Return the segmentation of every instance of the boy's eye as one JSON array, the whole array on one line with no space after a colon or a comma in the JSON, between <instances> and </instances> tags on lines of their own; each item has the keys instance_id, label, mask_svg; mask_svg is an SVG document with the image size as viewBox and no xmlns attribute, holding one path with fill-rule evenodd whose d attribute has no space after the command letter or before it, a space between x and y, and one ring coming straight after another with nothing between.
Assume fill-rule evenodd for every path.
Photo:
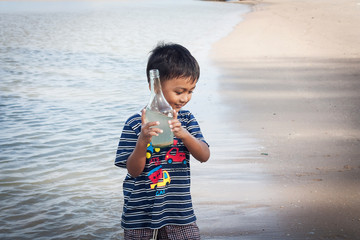
<instances>
[{"instance_id":1,"label":"boy's eye","mask_svg":"<svg viewBox=\"0 0 360 240\"><path fill-rule=\"evenodd\" d=\"M176 94L179 95L183 94L185 92L183 91L175 91ZM193 92L194 91L189 91L188 94L192 94Z\"/></svg>"}]
</instances>

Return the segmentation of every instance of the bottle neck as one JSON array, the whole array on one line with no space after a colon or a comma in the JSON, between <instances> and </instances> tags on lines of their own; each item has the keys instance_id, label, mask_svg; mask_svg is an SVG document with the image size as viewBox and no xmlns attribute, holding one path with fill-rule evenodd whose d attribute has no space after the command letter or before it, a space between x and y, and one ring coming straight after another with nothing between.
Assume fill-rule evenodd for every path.
<instances>
[{"instance_id":1,"label":"bottle neck","mask_svg":"<svg viewBox=\"0 0 360 240\"><path fill-rule=\"evenodd\" d=\"M151 92L155 94L159 94L162 93L159 72L157 69L152 69L149 74L150 76Z\"/></svg>"},{"instance_id":2,"label":"bottle neck","mask_svg":"<svg viewBox=\"0 0 360 240\"><path fill-rule=\"evenodd\" d=\"M149 103L147 107L147 108L151 110L160 112L166 115L172 116L172 108L166 100L162 92L161 83L158 69L154 69L149 71L150 81L151 95Z\"/></svg>"}]
</instances>

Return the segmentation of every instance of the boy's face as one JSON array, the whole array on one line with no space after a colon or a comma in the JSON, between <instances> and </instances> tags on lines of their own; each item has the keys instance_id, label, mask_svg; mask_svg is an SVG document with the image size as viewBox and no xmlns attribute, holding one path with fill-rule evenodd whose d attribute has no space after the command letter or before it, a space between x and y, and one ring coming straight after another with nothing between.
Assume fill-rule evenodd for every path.
<instances>
[{"instance_id":1,"label":"boy's face","mask_svg":"<svg viewBox=\"0 0 360 240\"><path fill-rule=\"evenodd\" d=\"M189 81L189 79L187 78L173 78L175 79L170 79L161 83L163 94L168 103L172 106L173 109L177 112L189 102L192 96L192 94L196 86L196 82Z\"/></svg>"}]
</instances>

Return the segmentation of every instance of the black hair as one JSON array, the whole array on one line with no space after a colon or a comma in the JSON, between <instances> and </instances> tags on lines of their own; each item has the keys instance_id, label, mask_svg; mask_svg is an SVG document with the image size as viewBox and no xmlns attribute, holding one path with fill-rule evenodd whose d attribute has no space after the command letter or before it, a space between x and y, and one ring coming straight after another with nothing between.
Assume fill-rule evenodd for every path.
<instances>
[{"instance_id":1,"label":"black hair","mask_svg":"<svg viewBox=\"0 0 360 240\"><path fill-rule=\"evenodd\" d=\"M178 44L170 43L165 43L161 42L151 51L149 57L146 71L147 75L148 82L150 81L149 74L150 69L158 69L160 74L160 81L166 81L173 78L187 78L193 82L197 82L199 78L200 74L200 69L197 61L186 48Z\"/></svg>"}]
</instances>

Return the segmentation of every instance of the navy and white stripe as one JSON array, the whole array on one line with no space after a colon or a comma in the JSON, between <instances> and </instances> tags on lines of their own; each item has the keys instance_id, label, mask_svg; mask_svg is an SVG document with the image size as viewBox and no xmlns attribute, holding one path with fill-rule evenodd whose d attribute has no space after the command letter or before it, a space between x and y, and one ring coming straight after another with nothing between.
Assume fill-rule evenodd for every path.
<instances>
[{"instance_id":1,"label":"navy and white stripe","mask_svg":"<svg viewBox=\"0 0 360 240\"><path fill-rule=\"evenodd\" d=\"M180 139L173 138L179 142L174 146L161 148L159 152L153 151L151 158L147 159L144 171L138 177L134 178L128 174L123 182L124 204L122 218L122 227L125 229L136 229L145 228L158 229L167 225L185 225L193 222L197 219L194 214L190 192L190 154ZM126 162L136 145L137 139L141 131L141 118L140 114L135 114L128 119L125 124L120 139L116 156L115 165L119 167L126 168ZM178 119L181 123L183 127L187 129L192 136L206 143L202 134L199 126L194 116L189 111L183 110L178 111ZM154 184L148 176L150 171L152 173L161 167L162 171L167 171L170 176L170 183L157 189L151 189L150 185ZM185 153L186 163L173 161L170 165L165 159L166 153L174 147L178 148L178 152ZM158 158L160 162L151 161L152 158Z\"/></svg>"}]
</instances>

